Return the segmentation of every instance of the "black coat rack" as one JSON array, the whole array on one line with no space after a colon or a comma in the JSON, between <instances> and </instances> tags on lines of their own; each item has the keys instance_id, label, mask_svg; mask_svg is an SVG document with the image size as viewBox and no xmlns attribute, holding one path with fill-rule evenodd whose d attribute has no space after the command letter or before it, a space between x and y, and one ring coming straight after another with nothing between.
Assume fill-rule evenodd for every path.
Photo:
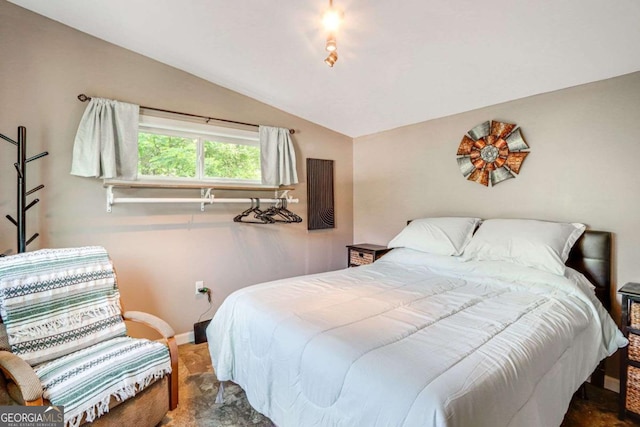
<instances>
[{"instance_id":1,"label":"black coat rack","mask_svg":"<svg viewBox=\"0 0 640 427\"><path fill-rule=\"evenodd\" d=\"M46 151L28 158L26 156L26 128L23 126L18 126L18 137L16 141L0 133L1 138L17 146L17 162L13 164L17 173L17 214L15 219L10 215L6 215L6 218L17 227L17 245L18 253L22 253L26 251L26 246L38 237L39 233L36 233L27 240L26 237L26 212L32 207L40 201L36 198L27 205L26 202L26 197L43 188L45 185L39 185L26 192L26 169L27 163L50 154Z\"/></svg>"}]
</instances>

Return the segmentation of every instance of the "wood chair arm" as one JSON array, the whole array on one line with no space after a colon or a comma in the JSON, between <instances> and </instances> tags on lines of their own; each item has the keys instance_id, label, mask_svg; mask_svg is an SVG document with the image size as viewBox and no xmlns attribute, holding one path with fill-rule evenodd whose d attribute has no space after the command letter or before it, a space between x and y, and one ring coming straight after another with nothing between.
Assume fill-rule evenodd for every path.
<instances>
[{"instance_id":1,"label":"wood chair arm","mask_svg":"<svg viewBox=\"0 0 640 427\"><path fill-rule=\"evenodd\" d=\"M150 327L158 332L165 338L170 338L175 336L175 333L172 327L166 322L158 317L148 313L137 311L127 311L123 313L123 318L126 320L132 321L144 324Z\"/></svg>"},{"instance_id":2,"label":"wood chair arm","mask_svg":"<svg viewBox=\"0 0 640 427\"><path fill-rule=\"evenodd\" d=\"M29 364L19 357L8 351L0 351L0 368L4 374L16 384L20 391L24 400L25 406L41 406L44 404L42 395L43 393L41 382Z\"/></svg>"},{"instance_id":3,"label":"wood chair arm","mask_svg":"<svg viewBox=\"0 0 640 427\"><path fill-rule=\"evenodd\" d=\"M123 319L144 324L160 333L166 340L170 356L172 372L169 379L170 406L170 410L174 410L178 404L178 389L179 385L178 380L178 349L173 328L166 322L158 317L148 313L136 311L128 311L123 313Z\"/></svg>"},{"instance_id":4,"label":"wood chair arm","mask_svg":"<svg viewBox=\"0 0 640 427\"><path fill-rule=\"evenodd\" d=\"M168 337L167 340L167 345L169 349L171 364L172 372L170 375L169 383L170 403L170 410L173 410L177 407L179 398L178 393L179 386L178 361L178 347L176 341L174 337Z\"/></svg>"}]
</instances>

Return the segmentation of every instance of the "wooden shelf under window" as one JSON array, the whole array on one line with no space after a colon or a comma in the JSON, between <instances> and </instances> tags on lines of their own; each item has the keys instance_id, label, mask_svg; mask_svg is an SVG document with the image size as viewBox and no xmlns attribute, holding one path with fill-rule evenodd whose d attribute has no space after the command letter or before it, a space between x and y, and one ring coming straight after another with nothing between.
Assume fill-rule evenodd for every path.
<instances>
[{"instance_id":1,"label":"wooden shelf under window","mask_svg":"<svg viewBox=\"0 0 640 427\"><path fill-rule=\"evenodd\" d=\"M195 203L200 204L200 208L203 212L206 205L216 203L252 203L256 202L269 203L278 203L282 199L286 199L287 203L298 203L299 200L287 195L289 191L296 189L291 186L282 186L278 187L258 185L247 185L237 184L229 185L203 181L172 181L168 180L142 181L104 180L103 184L106 189L106 211L111 213L113 204L132 203ZM114 193L116 188L161 189L183 189L200 190L200 198L150 197L116 197ZM221 198L213 196L213 191L225 191L229 190L250 191L274 191L274 198Z\"/></svg>"},{"instance_id":2,"label":"wooden shelf under window","mask_svg":"<svg viewBox=\"0 0 640 427\"><path fill-rule=\"evenodd\" d=\"M103 187L134 188L179 189L209 189L239 191L276 191L295 190L294 186L282 186L278 187L259 185L231 184L224 184L205 181L190 181L186 182L176 181L146 181L103 180Z\"/></svg>"}]
</instances>

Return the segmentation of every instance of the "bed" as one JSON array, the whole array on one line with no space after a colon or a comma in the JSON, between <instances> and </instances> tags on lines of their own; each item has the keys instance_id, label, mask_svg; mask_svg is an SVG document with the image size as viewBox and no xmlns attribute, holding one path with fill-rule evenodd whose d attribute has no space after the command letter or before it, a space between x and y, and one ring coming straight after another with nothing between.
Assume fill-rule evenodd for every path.
<instances>
[{"instance_id":1,"label":"bed","mask_svg":"<svg viewBox=\"0 0 640 427\"><path fill-rule=\"evenodd\" d=\"M595 370L594 378L601 379L603 372L596 370L602 360L627 343L597 296L609 305L611 234L591 231L581 236L566 259L568 266L563 275L502 261L472 260L398 247L371 265L265 283L242 289L227 297L206 331L215 372L220 381L233 381L245 390L249 403L279 426L546 426L560 425L574 393Z\"/></svg>"}]
</instances>

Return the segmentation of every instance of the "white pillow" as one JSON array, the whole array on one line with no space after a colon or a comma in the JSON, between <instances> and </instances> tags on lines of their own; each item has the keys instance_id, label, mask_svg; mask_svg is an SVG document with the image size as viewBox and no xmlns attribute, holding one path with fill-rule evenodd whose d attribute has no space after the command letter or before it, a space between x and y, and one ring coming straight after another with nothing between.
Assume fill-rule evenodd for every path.
<instances>
[{"instance_id":1,"label":"white pillow","mask_svg":"<svg viewBox=\"0 0 640 427\"><path fill-rule=\"evenodd\" d=\"M408 225L395 237L389 242L388 247L391 248L404 247L424 252L441 255L460 255L469 242L480 219L476 218L452 217L443 217L439 218L426 218L414 220Z\"/></svg>"},{"instance_id":2,"label":"white pillow","mask_svg":"<svg viewBox=\"0 0 640 427\"><path fill-rule=\"evenodd\" d=\"M585 230L585 225L577 223L561 223L533 220L511 219L493 219L484 221L465 250L463 256L464 260L497 261L505 261L530 267L556 274L563 275L565 270L565 263L572 247Z\"/></svg>"}]
</instances>

